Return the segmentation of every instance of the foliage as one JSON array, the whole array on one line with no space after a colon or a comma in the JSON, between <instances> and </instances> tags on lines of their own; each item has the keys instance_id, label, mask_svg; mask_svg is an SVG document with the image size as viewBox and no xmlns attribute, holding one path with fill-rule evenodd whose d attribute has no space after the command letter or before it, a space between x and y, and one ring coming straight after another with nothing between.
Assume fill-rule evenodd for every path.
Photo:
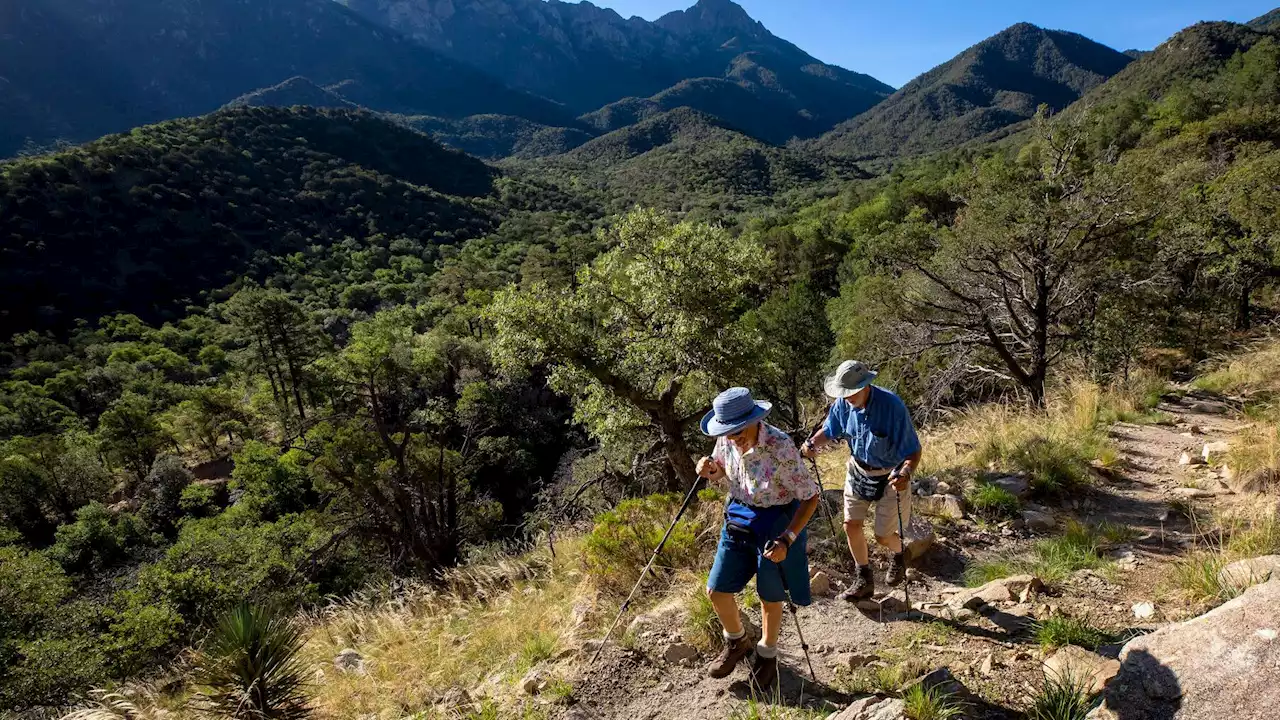
<instances>
[{"instance_id":1,"label":"foliage","mask_svg":"<svg viewBox=\"0 0 1280 720\"><path fill-rule=\"evenodd\" d=\"M1091 699L1092 678L1079 678L1068 672L1046 674L1039 691L1032 699L1031 704L1026 713L1028 720L1084 720L1097 703Z\"/></svg>"},{"instance_id":2,"label":"foliage","mask_svg":"<svg viewBox=\"0 0 1280 720\"><path fill-rule=\"evenodd\" d=\"M239 605L221 618L200 653L197 672L200 689L196 702L204 711L220 717L294 720L311 717L306 688L306 669L300 657L304 639L301 629L277 611L248 605Z\"/></svg>"},{"instance_id":3,"label":"foliage","mask_svg":"<svg viewBox=\"0 0 1280 720\"><path fill-rule=\"evenodd\" d=\"M903 694L904 708L904 715L911 720L947 720L961 716L963 711L960 705L952 699L940 688L936 687L926 689L921 682L912 686Z\"/></svg>"},{"instance_id":4,"label":"foliage","mask_svg":"<svg viewBox=\"0 0 1280 720\"><path fill-rule=\"evenodd\" d=\"M1090 625L1084 619L1061 615L1055 615L1035 623L1034 634L1037 642L1044 648L1054 648L1070 645L1077 645L1091 650L1106 642L1108 638L1106 634Z\"/></svg>"},{"instance_id":5,"label":"foliage","mask_svg":"<svg viewBox=\"0 0 1280 720\"><path fill-rule=\"evenodd\" d=\"M1021 503L1015 495L1007 490L995 485L980 482L965 494L966 505L971 512L978 517L988 520L996 521L1010 518L1017 514L1021 508Z\"/></svg>"},{"instance_id":6,"label":"foliage","mask_svg":"<svg viewBox=\"0 0 1280 720\"><path fill-rule=\"evenodd\" d=\"M615 509L597 517L593 530L586 538L585 555L587 570L601 588L611 593L625 595L636 582L671 523L682 501L680 495L668 494L625 500ZM662 577L676 570L694 569L705 550L699 542L700 524L696 512L690 510L676 525L654 564L653 573Z\"/></svg>"}]
</instances>

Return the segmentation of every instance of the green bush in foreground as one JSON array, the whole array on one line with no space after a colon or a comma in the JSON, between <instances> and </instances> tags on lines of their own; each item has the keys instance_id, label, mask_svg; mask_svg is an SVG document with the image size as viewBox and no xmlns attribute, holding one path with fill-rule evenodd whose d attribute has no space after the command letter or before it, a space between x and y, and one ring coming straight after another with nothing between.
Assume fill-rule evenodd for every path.
<instances>
[{"instance_id":1,"label":"green bush in foreground","mask_svg":"<svg viewBox=\"0 0 1280 720\"><path fill-rule=\"evenodd\" d=\"M948 720L961 715L961 707L949 696L936 687L927 689L921 683L911 686L903 695L904 707L904 715L910 720Z\"/></svg>"},{"instance_id":2,"label":"green bush in foreground","mask_svg":"<svg viewBox=\"0 0 1280 720\"><path fill-rule=\"evenodd\" d=\"M1090 691L1092 680L1087 678L1079 678L1070 673L1046 675L1039 693L1033 698L1032 703L1026 714L1027 720L1084 720L1097 703L1091 699Z\"/></svg>"},{"instance_id":3,"label":"green bush in foreground","mask_svg":"<svg viewBox=\"0 0 1280 720\"><path fill-rule=\"evenodd\" d=\"M586 562L588 571L602 589L616 593L625 593L635 583L670 524L683 499L678 494L663 494L623 501L613 510L600 515L586 542ZM696 521L693 512L689 510L676 526L655 564L655 571L697 568L700 554Z\"/></svg>"}]
</instances>

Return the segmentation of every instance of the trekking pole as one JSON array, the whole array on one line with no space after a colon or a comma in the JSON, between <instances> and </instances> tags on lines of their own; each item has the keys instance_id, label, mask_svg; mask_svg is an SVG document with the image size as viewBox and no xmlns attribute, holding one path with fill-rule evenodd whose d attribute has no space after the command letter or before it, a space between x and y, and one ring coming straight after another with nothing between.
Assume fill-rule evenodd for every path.
<instances>
[{"instance_id":1,"label":"trekking pole","mask_svg":"<svg viewBox=\"0 0 1280 720\"><path fill-rule=\"evenodd\" d=\"M907 546L902 515L902 491L895 489L897 494L896 501L897 514L899 533L900 551L903 557L904 567L907 559ZM906 575L905 568L904 570L903 583L904 595L907 608L906 616L909 621L912 609L909 591L910 580ZM898 477L898 473L896 469L891 476L891 481Z\"/></svg>"},{"instance_id":2,"label":"trekking pole","mask_svg":"<svg viewBox=\"0 0 1280 720\"><path fill-rule=\"evenodd\" d=\"M816 683L816 676L811 661L808 645L804 638L796 608L791 595L784 571L780 564L774 563L777 567L786 599L786 604L793 618L802 650L806 660L813 682ZM766 545L764 551L767 555L775 545L777 541L769 541Z\"/></svg>"},{"instance_id":3,"label":"trekking pole","mask_svg":"<svg viewBox=\"0 0 1280 720\"><path fill-rule=\"evenodd\" d=\"M699 486L702 484L703 479L700 475L691 487L682 504L660 542L654 550L648 562L642 571L637 582L621 607L618 614L592 657L588 667L594 664L609 639L629 607L633 599L658 557L682 516L690 506L696 497Z\"/></svg>"},{"instance_id":4,"label":"trekking pole","mask_svg":"<svg viewBox=\"0 0 1280 720\"><path fill-rule=\"evenodd\" d=\"M819 503L824 512L829 526L829 530L833 539L837 537L833 514L825 498L825 488L822 482L819 470L815 458L809 458L812 470L819 485Z\"/></svg>"}]
</instances>

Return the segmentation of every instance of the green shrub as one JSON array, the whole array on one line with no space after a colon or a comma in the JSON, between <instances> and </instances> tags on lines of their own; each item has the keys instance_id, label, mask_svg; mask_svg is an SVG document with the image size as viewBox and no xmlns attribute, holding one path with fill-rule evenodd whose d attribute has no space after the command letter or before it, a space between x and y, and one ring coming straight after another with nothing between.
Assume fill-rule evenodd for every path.
<instances>
[{"instance_id":1,"label":"green shrub","mask_svg":"<svg viewBox=\"0 0 1280 720\"><path fill-rule=\"evenodd\" d=\"M599 516L592 531L587 537L585 550L587 569L601 589L615 594L626 594L635 583L670 524L683 499L679 494L666 494L628 500L619 504L617 508ZM677 569L693 570L699 566L700 551L696 517L692 510L687 512L675 528L654 565L655 574L669 573Z\"/></svg>"},{"instance_id":2,"label":"green shrub","mask_svg":"<svg viewBox=\"0 0 1280 720\"><path fill-rule=\"evenodd\" d=\"M1093 458L1084 453L1078 444L1051 438L1035 437L1018 444L1008 456L1014 466L1028 475L1032 490L1039 495L1058 495L1087 484L1089 461Z\"/></svg>"},{"instance_id":3,"label":"green shrub","mask_svg":"<svg viewBox=\"0 0 1280 720\"><path fill-rule=\"evenodd\" d=\"M1007 490L992 484L980 483L970 490L966 497L966 501L972 514L980 518L993 521L997 521L1015 517L1021 508L1021 504L1017 496Z\"/></svg>"},{"instance_id":4,"label":"green shrub","mask_svg":"<svg viewBox=\"0 0 1280 720\"><path fill-rule=\"evenodd\" d=\"M243 491L242 502L256 509L264 519L272 520L289 513L299 512L307 507L307 501L312 493L312 484L309 471L297 452L280 454L278 450L264 443L253 441L247 443L234 457L235 464L232 487Z\"/></svg>"},{"instance_id":5,"label":"green shrub","mask_svg":"<svg viewBox=\"0 0 1280 720\"><path fill-rule=\"evenodd\" d=\"M210 517L220 509L218 501L218 492L213 486L199 483L193 483L184 488L179 499L179 507L183 515L196 518Z\"/></svg>"},{"instance_id":6,"label":"green shrub","mask_svg":"<svg viewBox=\"0 0 1280 720\"><path fill-rule=\"evenodd\" d=\"M311 715L305 685L306 667L299 657L305 639L302 631L282 614L260 607L240 605L229 612L217 623L198 659L196 676L199 687L196 703L205 712L220 717L253 720L300 720Z\"/></svg>"},{"instance_id":7,"label":"green shrub","mask_svg":"<svg viewBox=\"0 0 1280 720\"><path fill-rule=\"evenodd\" d=\"M48 549L49 556L58 562L67 572L78 573L101 572L114 566L127 558L131 550L147 542L148 535L141 521L134 515L127 513L115 514L99 503L93 502L77 510L75 522L60 526L55 533L55 544Z\"/></svg>"}]
</instances>

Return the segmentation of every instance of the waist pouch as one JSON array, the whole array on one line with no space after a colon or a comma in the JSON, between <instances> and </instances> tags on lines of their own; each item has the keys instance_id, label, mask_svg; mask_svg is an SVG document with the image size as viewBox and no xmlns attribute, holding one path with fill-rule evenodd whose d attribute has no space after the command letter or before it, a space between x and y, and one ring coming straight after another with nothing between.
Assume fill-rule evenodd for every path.
<instances>
[{"instance_id":1,"label":"waist pouch","mask_svg":"<svg viewBox=\"0 0 1280 720\"><path fill-rule=\"evenodd\" d=\"M848 481L854 494L864 501L875 502L881 500L892 477L892 472L875 478L866 474L856 462L851 461L849 465Z\"/></svg>"},{"instance_id":2,"label":"waist pouch","mask_svg":"<svg viewBox=\"0 0 1280 720\"><path fill-rule=\"evenodd\" d=\"M726 506L725 519L726 530L730 535L752 543L758 550L762 550L765 544L783 534L792 521L800 503L796 501L783 505L764 507L752 506L733 500Z\"/></svg>"}]
</instances>

